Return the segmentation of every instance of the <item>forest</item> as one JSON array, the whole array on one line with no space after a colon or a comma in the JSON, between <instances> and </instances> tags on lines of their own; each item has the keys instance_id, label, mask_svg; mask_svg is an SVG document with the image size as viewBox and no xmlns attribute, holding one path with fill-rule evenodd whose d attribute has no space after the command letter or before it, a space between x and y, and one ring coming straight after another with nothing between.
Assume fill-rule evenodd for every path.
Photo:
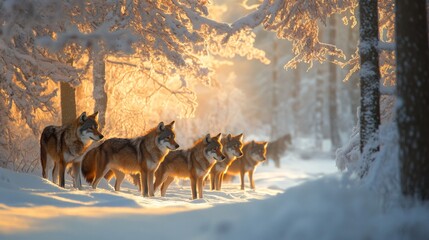
<instances>
[{"instance_id":1,"label":"forest","mask_svg":"<svg viewBox=\"0 0 429 240\"><path fill-rule=\"evenodd\" d=\"M429 233L429 114L429 0L165 0L58 1L52 0L0 0L0 156L0 217L16 221L0 220L0 235L10 239L57 237L64 239L85 235L76 231L83 224L92 224L91 217L100 220L87 237L101 234L103 226L111 229L100 236L111 237L113 228L119 228L121 233L130 232L133 238L142 232L154 237L161 233L160 238L233 239L244 237L251 239L312 239L322 237L329 239L424 239ZM248 173L250 180L239 189L239 177L224 185L223 190L194 183L204 190L204 198L194 195L193 179L174 182L165 196L152 193L154 180L141 170L137 183L128 174L121 190L108 179L96 183L83 174L81 187L78 182L90 152L117 138L131 139L129 145L139 141L151 131L174 131L161 164L167 164L169 156L186 148L190 153L199 143L222 142L225 157L229 158L224 141L241 138L245 160L247 147L265 143L267 161ZM46 126L73 126L96 118L96 126L89 138L94 143L72 161L67 160L73 150L58 156L61 160L46 177L43 152L55 151L59 154L66 137L57 134L48 141ZM165 233L156 225L166 221L174 233ZM290 137L284 149L274 145L286 136ZM193 227L183 232L182 218L187 218ZM57 227L39 229L39 220ZM113 223L112 219L129 219L128 225ZM308 210L303 206L293 207L307 197ZM111 167L116 179L125 174ZM337 220L320 226L331 215ZM259 229L258 218L269 218ZM54 171L59 171L59 185L54 181ZM237 219L228 214L232 209L237 211ZM281 221L292 223L285 231ZM336 230L356 226L356 231ZM36 215L45 211L53 213L42 217ZM155 155L146 147L142 154ZM285 210L276 215L274 207ZM191 153L182 159L193 160ZM148 223L139 230L139 222ZM303 225L293 223L300 219ZM67 131L59 127L54 131Z\"/></svg>"}]
</instances>

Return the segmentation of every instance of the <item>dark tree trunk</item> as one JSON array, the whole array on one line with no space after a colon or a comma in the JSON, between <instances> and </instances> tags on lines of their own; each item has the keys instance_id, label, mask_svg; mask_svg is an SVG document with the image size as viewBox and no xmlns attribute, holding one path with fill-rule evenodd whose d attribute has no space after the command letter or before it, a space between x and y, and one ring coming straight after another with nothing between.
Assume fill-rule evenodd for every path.
<instances>
[{"instance_id":1,"label":"dark tree trunk","mask_svg":"<svg viewBox=\"0 0 429 240\"><path fill-rule=\"evenodd\" d=\"M94 49L92 52L93 62L93 96L95 101L94 112L98 112L98 120L100 132L104 129L106 122L106 117L107 103L108 99L105 87L106 82L105 77L105 62L104 55L101 50Z\"/></svg>"},{"instance_id":2,"label":"dark tree trunk","mask_svg":"<svg viewBox=\"0 0 429 240\"><path fill-rule=\"evenodd\" d=\"M428 30L425 0L396 0L396 47L397 75L397 110L397 124L399 131L399 154L401 178L401 185L403 194L407 196L412 196L424 200L429 200L429 129L428 125L429 121L429 61Z\"/></svg>"},{"instance_id":3,"label":"dark tree trunk","mask_svg":"<svg viewBox=\"0 0 429 240\"><path fill-rule=\"evenodd\" d=\"M359 48L361 63L360 75L361 93L361 103L360 122L361 126L360 131L360 149L362 153L364 149L371 139L378 143L378 138L377 136L380 123L380 96L379 85L380 81L379 60L377 48L378 42L378 21L377 0L359 0L360 22L360 44ZM374 153L378 151L378 146L370 145L368 149L368 158L372 161L373 152ZM366 171L365 168L363 173L364 175Z\"/></svg>"},{"instance_id":4,"label":"dark tree trunk","mask_svg":"<svg viewBox=\"0 0 429 240\"><path fill-rule=\"evenodd\" d=\"M340 146L339 126L338 122L337 89L337 66L333 62L329 63L329 118L330 126L331 146L331 150L334 151ZM329 23L330 27L329 28L329 40L331 44L335 44L336 34L336 20L335 16L331 16ZM330 59L332 62L333 58L331 56Z\"/></svg>"}]
</instances>

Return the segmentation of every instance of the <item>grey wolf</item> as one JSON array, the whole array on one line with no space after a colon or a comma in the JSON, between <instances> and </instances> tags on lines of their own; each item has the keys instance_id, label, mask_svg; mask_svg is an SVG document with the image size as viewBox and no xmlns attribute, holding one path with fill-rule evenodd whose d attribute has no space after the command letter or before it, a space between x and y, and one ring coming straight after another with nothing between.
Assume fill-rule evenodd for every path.
<instances>
[{"instance_id":1,"label":"grey wolf","mask_svg":"<svg viewBox=\"0 0 429 240\"><path fill-rule=\"evenodd\" d=\"M87 182L91 184L95 189L102 177L104 177L110 169L116 177L115 188L116 192L120 190L120 186L126 174L140 174L140 181L139 185L141 193L145 197L150 196L154 196L154 173L170 150L176 150L179 146L175 140L174 121L167 125L162 122L159 123L158 126L150 130L143 136L131 139L125 138L112 138L107 140L99 146L91 150L84 156L81 169L83 175Z\"/></svg>"},{"instance_id":2,"label":"grey wolf","mask_svg":"<svg viewBox=\"0 0 429 240\"><path fill-rule=\"evenodd\" d=\"M221 190L221 187L224 175L227 171L229 167L237 158L242 156L243 154L242 150L243 146L243 133L233 137L229 133L226 137L222 138L221 143L223 146L223 154L227 157L224 161L216 163L212 168L210 172L211 190Z\"/></svg>"},{"instance_id":3,"label":"grey wolf","mask_svg":"<svg viewBox=\"0 0 429 240\"><path fill-rule=\"evenodd\" d=\"M245 173L248 173L249 180L251 189L255 189L255 185L253 177L254 172L257 166L262 162L266 160L266 154L267 142L258 142L252 141L247 143L243 147L243 156L239 158L230 165L227 172L228 175L235 175L240 174L241 186L241 190L244 190L244 177Z\"/></svg>"},{"instance_id":4,"label":"grey wolf","mask_svg":"<svg viewBox=\"0 0 429 240\"><path fill-rule=\"evenodd\" d=\"M54 165L52 173L52 181L62 187L65 188L65 170L68 165L73 165L72 175L74 187L81 188L79 165L81 157L93 141L99 141L104 137L98 130L98 124L96 118L98 111L88 117L84 111L78 118L71 123L63 126L48 126L44 128L40 138L40 148L42 171L43 178L47 179L47 169L52 162Z\"/></svg>"},{"instance_id":5,"label":"grey wolf","mask_svg":"<svg viewBox=\"0 0 429 240\"><path fill-rule=\"evenodd\" d=\"M291 136L290 134L286 134L275 140L268 143L267 150L267 158L274 161L276 167L280 168L280 159L281 157L285 152L288 148L288 147L291 143Z\"/></svg>"},{"instance_id":6,"label":"grey wolf","mask_svg":"<svg viewBox=\"0 0 429 240\"><path fill-rule=\"evenodd\" d=\"M220 133L212 138L209 133L203 138L196 141L193 147L186 150L182 150L171 152L167 155L164 161L156 172L155 190L161 187L161 196L165 196L167 188L175 178L189 178L191 182L192 199L197 199L197 188L198 190L198 198L203 198L203 181L209 173L211 169L216 163L226 159L222 152L222 145L220 141L221 135Z\"/></svg>"}]
</instances>

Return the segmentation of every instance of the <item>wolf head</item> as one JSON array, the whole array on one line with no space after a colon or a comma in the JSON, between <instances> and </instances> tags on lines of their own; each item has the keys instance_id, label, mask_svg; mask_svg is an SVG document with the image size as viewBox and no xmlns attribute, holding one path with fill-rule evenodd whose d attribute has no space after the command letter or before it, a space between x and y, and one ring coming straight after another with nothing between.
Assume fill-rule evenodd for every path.
<instances>
[{"instance_id":1,"label":"wolf head","mask_svg":"<svg viewBox=\"0 0 429 240\"><path fill-rule=\"evenodd\" d=\"M98 127L98 123L96 119L98 112L95 112L94 114L87 116L85 111L76 119L76 121L78 125L78 129L77 127L78 134L83 142L85 143L91 139L92 140L97 141L101 140L104 136L99 132Z\"/></svg>"},{"instance_id":2,"label":"wolf head","mask_svg":"<svg viewBox=\"0 0 429 240\"><path fill-rule=\"evenodd\" d=\"M172 123L166 125L162 122L159 123L157 127L157 134L156 143L158 147L162 150L163 149L175 150L180 147L179 146L175 140L175 133L174 129L175 125L175 121L170 122Z\"/></svg>"},{"instance_id":3,"label":"wolf head","mask_svg":"<svg viewBox=\"0 0 429 240\"><path fill-rule=\"evenodd\" d=\"M230 158L235 157L241 157L243 154L242 149L243 145L242 140L243 142L243 134L240 134L236 136L232 136L231 134L228 134L226 138L222 140L223 145L224 153L230 157Z\"/></svg>"},{"instance_id":4,"label":"wolf head","mask_svg":"<svg viewBox=\"0 0 429 240\"><path fill-rule=\"evenodd\" d=\"M221 137L221 136L220 132L219 134L213 137L212 138L208 133L204 139L204 154L207 159L211 162L213 159L219 162L224 161L225 157L222 152L222 145L220 141Z\"/></svg>"},{"instance_id":5,"label":"wolf head","mask_svg":"<svg viewBox=\"0 0 429 240\"><path fill-rule=\"evenodd\" d=\"M266 160L266 154L267 142L258 142L252 141L250 144L249 142L250 146L249 151L251 159L254 161L258 162L262 162Z\"/></svg>"}]
</instances>

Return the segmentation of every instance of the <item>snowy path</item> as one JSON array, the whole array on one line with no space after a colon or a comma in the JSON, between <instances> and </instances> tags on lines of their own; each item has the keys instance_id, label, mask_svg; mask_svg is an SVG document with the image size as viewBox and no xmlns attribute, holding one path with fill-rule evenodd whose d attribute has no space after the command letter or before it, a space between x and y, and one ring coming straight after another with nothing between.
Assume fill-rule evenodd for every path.
<instances>
[{"instance_id":1,"label":"snowy path","mask_svg":"<svg viewBox=\"0 0 429 240\"><path fill-rule=\"evenodd\" d=\"M403 239L402 234L417 240L429 233L429 212L427 208L419 208L411 209L412 213L397 211L390 213L383 213L376 199L362 190L352 188L338 176L334 161L321 157L317 159L303 160L296 154L290 154L283 159L282 169L276 169L271 165L258 167L256 175L256 191L249 190L241 191L237 181L227 184L224 192L212 192L206 189L204 199L191 200L189 186L176 183L171 186L166 197L143 198L139 196L135 187L129 184L124 184L122 191L116 194L107 183L101 183L101 189L93 190L86 186L84 191L69 189L70 181L67 185L68 189L61 189L38 176L16 173L0 168L0 239L112 239L117 238L126 239L281 239ZM381 220L386 226L378 229Z\"/></svg>"}]
</instances>

